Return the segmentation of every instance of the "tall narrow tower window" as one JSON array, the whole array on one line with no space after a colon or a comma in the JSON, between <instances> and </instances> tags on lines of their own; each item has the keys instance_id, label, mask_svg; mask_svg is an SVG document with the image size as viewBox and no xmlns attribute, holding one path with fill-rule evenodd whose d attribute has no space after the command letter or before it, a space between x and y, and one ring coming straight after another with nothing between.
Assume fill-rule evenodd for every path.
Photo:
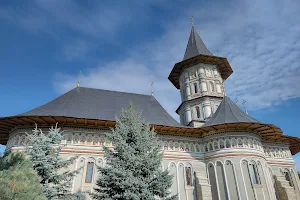
<instances>
[{"instance_id":1,"label":"tall narrow tower window","mask_svg":"<svg viewBox=\"0 0 300 200\"><path fill-rule=\"evenodd\" d=\"M88 162L87 166L86 175L85 182L87 183L91 183L92 181L93 174L94 164L93 162Z\"/></svg>"},{"instance_id":2,"label":"tall narrow tower window","mask_svg":"<svg viewBox=\"0 0 300 200\"><path fill-rule=\"evenodd\" d=\"M196 72L191 72L191 77L190 75L191 79L195 79L196 77Z\"/></svg>"},{"instance_id":3,"label":"tall narrow tower window","mask_svg":"<svg viewBox=\"0 0 300 200\"><path fill-rule=\"evenodd\" d=\"M196 110L196 114L197 118L200 118L200 109L197 105Z\"/></svg>"},{"instance_id":4,"label":"tall narrow tower window","mask_svg":"<svg viewBox=\"0 0 300 200\"><path fill-rule=\"evenodd\" d=\"M210 83L210 87L212 92L215 92L214 84L211 82Z\"/></svg>"},{"instance_id":5,"label":"tall narrow tower window","mask_svg":"<svg viewBox=\"0 0 300 200\"><path fill-rule=\"evenodd\" d=\"M254 163L250 163L249 166L249 174L253 185L254 184L260 184L257 172L256 164Z\"/></svg>"},{"instance_id":6,"label":"tall narrow tower window","mask_svg":"<svg viewBox=\"0 0 300 200\"><path fill-rule=\"evenodd\" d=\"M192 186L192 172L191 167L186 167L186 181L187 185Z\"/></svg>"},{"instance_id":7,"label":"tall narrow tower window","mask_svg":"<svg viewBox=\"0 0 300 200\"><path fill-rule=\"evenodd\" d=\"M198 88L196 83L194 83L194 92L195 94L198 93Z\"/></svg>"}]
</instances>

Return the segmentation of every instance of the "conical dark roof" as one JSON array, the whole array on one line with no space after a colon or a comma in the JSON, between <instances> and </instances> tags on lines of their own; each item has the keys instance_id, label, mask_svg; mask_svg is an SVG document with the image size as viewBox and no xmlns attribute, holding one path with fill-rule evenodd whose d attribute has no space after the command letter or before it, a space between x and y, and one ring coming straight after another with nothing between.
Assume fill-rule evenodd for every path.
<instances>
[{"instance_id":1,"label":"conical dark roof","mask_svg":"<svg viewBox=\"0 0 300 200\"><path fill-rule=\"evenodd\" d=\"M185 60L198 55L200 54L213 56L213 54L209 51L204 43L196 31L194 27L193 25L191 31L187 46L183 60Z\"/></svg>"},{"instance_id":2,"label":"conical dark roof","mask_svg":"<svg viewBox=\"0 0 300 200\"><path fill-rule=\"evenodd\" d=\"M132 102L137 110L141 111L141 114L144 121L154 125L182 126L177 121L170 116L167 112L153 96L149 95L138 94L114 91L81 87L77 87L49 102L39 107L18 116L56 116L69 117L93 119L110 120L115 121L117 116L118 118L122 109L123 108L127 108L130 102Z\"/></svg>"},{"instance_id":3,"label":"conical dark roof","mask_svg":"<svg viewBox=\"0 0 300 200\"><path fill-rule=\"evenodd\" d=\"M258 123L260 122L254 119L249 116L238 107L229 97L225 96L222 101L217 110L209 121L208 121L202 126L211 126L221 124L232 123L243 122L254 123Z\"/></svg>"}]
</instances>

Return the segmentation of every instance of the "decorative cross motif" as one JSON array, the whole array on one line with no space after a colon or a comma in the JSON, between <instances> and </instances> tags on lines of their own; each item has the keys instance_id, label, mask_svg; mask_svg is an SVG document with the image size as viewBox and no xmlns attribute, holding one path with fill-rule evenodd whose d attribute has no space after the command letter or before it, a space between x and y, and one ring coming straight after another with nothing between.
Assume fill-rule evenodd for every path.
<instances>
[{"instance_id":1,"label":"decorative cross motif","mask_svg":"<svg viewBox=\"0 0 300 200\"><path fill-rule=\"evenodd\" d=\"M192 26L194 26L194 17L192 15L190 21Z\"/></svg>"},{"instance_id":2,"label":"decorative cross motif","mask_svg":"<svg viewBox=\"0 0 300 200\"><path fill-rule=\"evenodd\" d=\"M242 103L244 107L246 115L247 114L248 114L246 106L246 100L243 100Z\"/></svg>"},{"instance_id":3,"label":"decorative cross motif","mask_svg":"<svg viewBox=\"0 0 300 200\"><path fill-rule=\"evenodd\" d=\"M77 87L80 87L80 80L82 73L80 70L78 77Z\"/></svg>"},{"instance_id":4,"label":"decorative cross motif","mask_svg":"<svg viewBox=\"0 0 300 200\"><path fill-rule=\"evenodd\" d=\"M152 91L151 92L151 96L154 96L154 81L152 81L151 85Z\"/></svg>"},{"instance_id":5,"label":"decorative cross motif","mask_svg":"<svg viewBox=\"0 0 300 200\"><path fill-rule=\"evenodd\" d=\"M240 99L236 98L235 104L238 106L239 100Z\"/></svg>"}]
</instances>

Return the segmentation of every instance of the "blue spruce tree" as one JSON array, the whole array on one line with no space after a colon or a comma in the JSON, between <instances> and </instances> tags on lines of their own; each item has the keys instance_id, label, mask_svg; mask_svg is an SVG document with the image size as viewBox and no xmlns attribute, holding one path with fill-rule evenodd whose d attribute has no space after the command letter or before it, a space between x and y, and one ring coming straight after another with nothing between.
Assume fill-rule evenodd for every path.
<instances>
[{"instance_id":1,"label":"blue spruce tree","mask_svg":"<svg viewBox=\"0 0 300 200\"><path fill-rule=\"evenodd\" d=\"M75 161L76 157L69 158L67 160L60 158L59 154L62 148L61 141L63 137L61 133L60 128L57 128L57 123L56 126L49 129L48 133L44 134L42 130L38 130L37 127L33 130L32 134L26 134L30 142L26 147L28 153L33 164L33 168L36 172L42 185L43 189L43 193L49 200L66 199L73 199L74 197L70 190L73 178L80 170L71 171L67 169L71 164Z\"/></svg>"},{"instance_id":2,"label":"blue spruce tree","mask_svg":"<svg viewBox=\"0 0 300 200\"><path fill-rule=\"evenodd\" d=\"M172 177L167 170L163 171L162 168L162 153L154 130L150 128L149 124L145 124L141 118L141 114L135 110L135 109L131 103L128 109L122 111L119 119L117 119L115 128L106 134L107 139L113 142L113 149L111 148L104 147L104 155L106 162L104 167L99 167L99 177L97 181L95 191L92 195L94 199L127 200L153 200L157 199L170 200L177 199L177 196L170 196L169 188L172 186Z\"/></svg>"}]
</instances>

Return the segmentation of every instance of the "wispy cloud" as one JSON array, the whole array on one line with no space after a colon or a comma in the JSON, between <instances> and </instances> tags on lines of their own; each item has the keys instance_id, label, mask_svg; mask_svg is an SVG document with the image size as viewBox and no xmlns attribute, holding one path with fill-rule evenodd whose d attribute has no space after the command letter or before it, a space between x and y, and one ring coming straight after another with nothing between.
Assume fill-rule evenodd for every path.
<instances>
[{"instance_id":1,"label":"wispy cloud","mask_svg":"<svg viewBox=\"0 0 300 200\"><path fill-rule=\"evenodd\" d=\"M180 103L180 94L167 79L168 75L174 64L182 59L190 28L186 20L192 12L196 19L196 27L205 42L215 55L227 57L234 71L230 78L225 82L229 95L234 98L246 99L250 110L265 108L292 98L300 97L300 67L297 61L300 57L300 25L296 22L300 21L300 13L296 11L300 5L292 1L277 2L278 1L254 1L236 2L226 8L221 6L197 7L190 8L175 21L165 25L165 31L163 35L143 47L133 49L128 58L96 67L85 74L85 78L82 82L84 86L134 92L149 93L151 79L155 80L156 97L173 116L178 119L174 111ZM61 92L71 88L70 81L62 81L59 87Z\"/></svg>"},{"instance_id":2,"label":"wispy cloud","mask_svg":"<svg viewBox=\"0 0 300 200\"><path fill-rule=\"evenodd\" d=\"M83 59L91 48L92 45L85 41L80 39L76 39L78 40L75 40L70 43L65 43L65 45L63 47L62 52L66 59L70 61L70 60L74 60Z\"/></svg>"}]
</instances>

